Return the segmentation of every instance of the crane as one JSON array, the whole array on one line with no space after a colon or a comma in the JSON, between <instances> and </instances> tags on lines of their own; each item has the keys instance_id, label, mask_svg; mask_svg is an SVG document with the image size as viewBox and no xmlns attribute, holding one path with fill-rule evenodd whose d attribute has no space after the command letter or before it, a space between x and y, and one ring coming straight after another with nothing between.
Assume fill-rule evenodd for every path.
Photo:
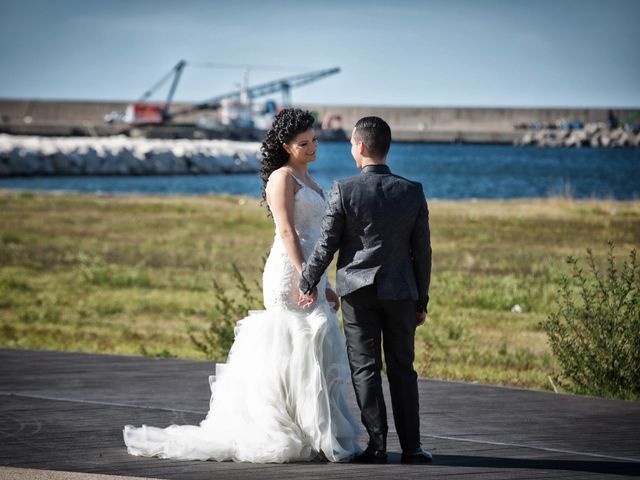
<instances>
[{"instance_id":1,"label":"crane","mask_svg":"<svg viewBox=\"0 0 640 480\"><path fill-rule=\"evenodd\" d=\"M220 107L220 101L227 99L240 99L243 95L250 99L268 95L279 91L283 91L283 104L287 105L291 103L290 96L290 92L291 88L299 87L340 72L340 67L333 68L295 75L275 80L251 87L246 86L242 89L216 96L206 101L191 107L171 113L172 116L190 113L194 111L209 109L216 109Z\"/></svg>"},{"instance_id":2,"label":"crane","mask_svg":"<svg viewBox=\"0 0 640 480\"><path fill-rule=\"evenodd\" d=\"M245 78L240 89L213 97L203 102L176 110L171 110L174 95L182 73L187 64L186 60L180 60L171 70L142 95L138 101L129 105L126 114L121 116L127 123L144 124L159 124L166 123L175 117L198 111L216 109L220 108L222 101L228 99L246 100L250 103L252 99L278 92L282 92L283 98L283 104L287 105L291 103L290 89L302 86L340 72L340 68L337 67L294 75L267 82L249 88L245 69ZM164 104L151 104L146 102L155 92L170 79L172 79L170 88Z\"/></svg>"}]
</instances>

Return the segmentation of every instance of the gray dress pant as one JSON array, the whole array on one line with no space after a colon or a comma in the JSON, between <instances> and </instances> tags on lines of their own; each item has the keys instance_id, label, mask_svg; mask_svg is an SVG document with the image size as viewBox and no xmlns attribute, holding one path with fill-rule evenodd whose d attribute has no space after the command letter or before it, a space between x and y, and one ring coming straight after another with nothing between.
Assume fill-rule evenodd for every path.
<instances>
[{"instance_id":1,"label":"gray dress pant","mask_svg":"<svg viewBox=\"0 0 640 480\"><path fill-rule=\"evenodd\" d=\"M417 382L417 375L413 367L414 355L414 343L416 324L416 300L378 300L376 285L370 285L342 297L342 309L345 335L347 340L347 349L352 377L358 404L362 414L362 421L370 437L369 446L379 450L386 450L386 440L388 428L385 402L382 389L381 374L382 363L381 342L383 346L391 397L394 420L402 450L408 452L420 447L419 420L419 404Z\"/></svg>"}]
</instances>

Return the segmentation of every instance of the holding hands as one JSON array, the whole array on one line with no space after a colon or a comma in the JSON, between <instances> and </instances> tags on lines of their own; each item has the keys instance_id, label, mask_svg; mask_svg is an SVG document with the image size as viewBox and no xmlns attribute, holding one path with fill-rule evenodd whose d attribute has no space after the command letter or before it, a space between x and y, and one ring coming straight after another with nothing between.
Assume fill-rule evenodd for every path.
<instances>
[{"instance_id":1,"label":"holding hands","mask_svg":"<svg viewBox=\"0 0 640 480\"><path fill-rule=\"evenodd\" d=\"M304 293L302 290L299 290L299 294L298 305L302 307L303 309L307 309L317 301L317 288L314 288L312 292L309 294Z\"/></svg>"},{"instance_id":2,"label":"holding hands","mask_svg":"<svg viewBox=\"0 0 640 480\"><path fill-rule=\"evenodd\" d=\"M303 309L307 309L316 302L318 297L317 288L314 288L310 294L307 294L299 290L299 294L298 305L302 307ZM337 294L331 288L327 288L325 291L326 298L328 302L332 307L334 311L338 311L340 304L340 300Z\"/></svg>"}]
</instances>

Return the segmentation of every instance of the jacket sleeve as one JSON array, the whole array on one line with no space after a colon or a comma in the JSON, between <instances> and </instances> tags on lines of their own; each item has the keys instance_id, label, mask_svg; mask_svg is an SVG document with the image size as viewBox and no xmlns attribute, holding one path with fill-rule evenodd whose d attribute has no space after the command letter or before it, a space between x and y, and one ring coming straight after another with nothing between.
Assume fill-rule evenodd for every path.
<instances>
[{"instance_id":1,"label":"jacket sleeve","mask_svg":"<svg viewBox=\"0 0 640 480\"><path fill-rule=\"evenodd\" d=\"M321 236L304 266L299 285L301 291L308 294L312 292L315 287L319 282L322 275L331 262L335 253L338 249L345 225L345 214L342 202L340 187L338 182L335 181L329 194L328 205L323 220Z\"/></svg>"},{"instance_id":2,"label":"jacket sleeve","mask_svg":"<svg viewBox=\"0 0 640 480\"><path fill-rule=\"evenodd\" d=\"M411 245L414 273L418 290L418 298L417 311L426 311L429 300L429 291L432 261L432 252L430 240L429 215L427 203L421 186L420 189L420 205L413 229L411 235Z\"/></svg>"}]
</instances>

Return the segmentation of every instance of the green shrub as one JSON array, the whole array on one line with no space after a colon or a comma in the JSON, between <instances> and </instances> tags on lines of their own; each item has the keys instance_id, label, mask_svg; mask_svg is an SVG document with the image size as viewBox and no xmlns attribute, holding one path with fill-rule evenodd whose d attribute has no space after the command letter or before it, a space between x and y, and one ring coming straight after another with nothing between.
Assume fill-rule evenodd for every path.
<instances>
[{"instance_id":1,"label":"green shrub","mask_svg":"<svg viewBox=\"0 0 640 480\"><path fill-rule=\"evenodd\" d=\"M558 359L563 370L563 380L567 388L577 393L625 399L640 399L640 274L635 249L631 250L628 262L624 261L621 272L616 266L613 245L610 241L605 274L598 269L592 250L587 250L588 271L584 272L575 258L568 257L567 262L572 266L572 277L561 276L557 309L541 325L547 333L551 348Z\"/></svg>"},{"instance_id":2,"label":"green shrub","mask_svg":"<svg viewBox=\"0 0 640 480\"><path fill-rule=\"evenodd\" d=\"M204 330L189 326L188 331L191 340L196 349L204 353L208 358L221 361L226 359L234 340L234 329L237 321L247 316L249 310L261 309L261 299L248 287L244 277L237 267L235 263L232 263L233 275L235 287L241 292L237 295L231 294L222 287L217 281L213 279L213 289L216 303L208 314L209 320L209 327Z\"/></svg>"}]
</instances>

